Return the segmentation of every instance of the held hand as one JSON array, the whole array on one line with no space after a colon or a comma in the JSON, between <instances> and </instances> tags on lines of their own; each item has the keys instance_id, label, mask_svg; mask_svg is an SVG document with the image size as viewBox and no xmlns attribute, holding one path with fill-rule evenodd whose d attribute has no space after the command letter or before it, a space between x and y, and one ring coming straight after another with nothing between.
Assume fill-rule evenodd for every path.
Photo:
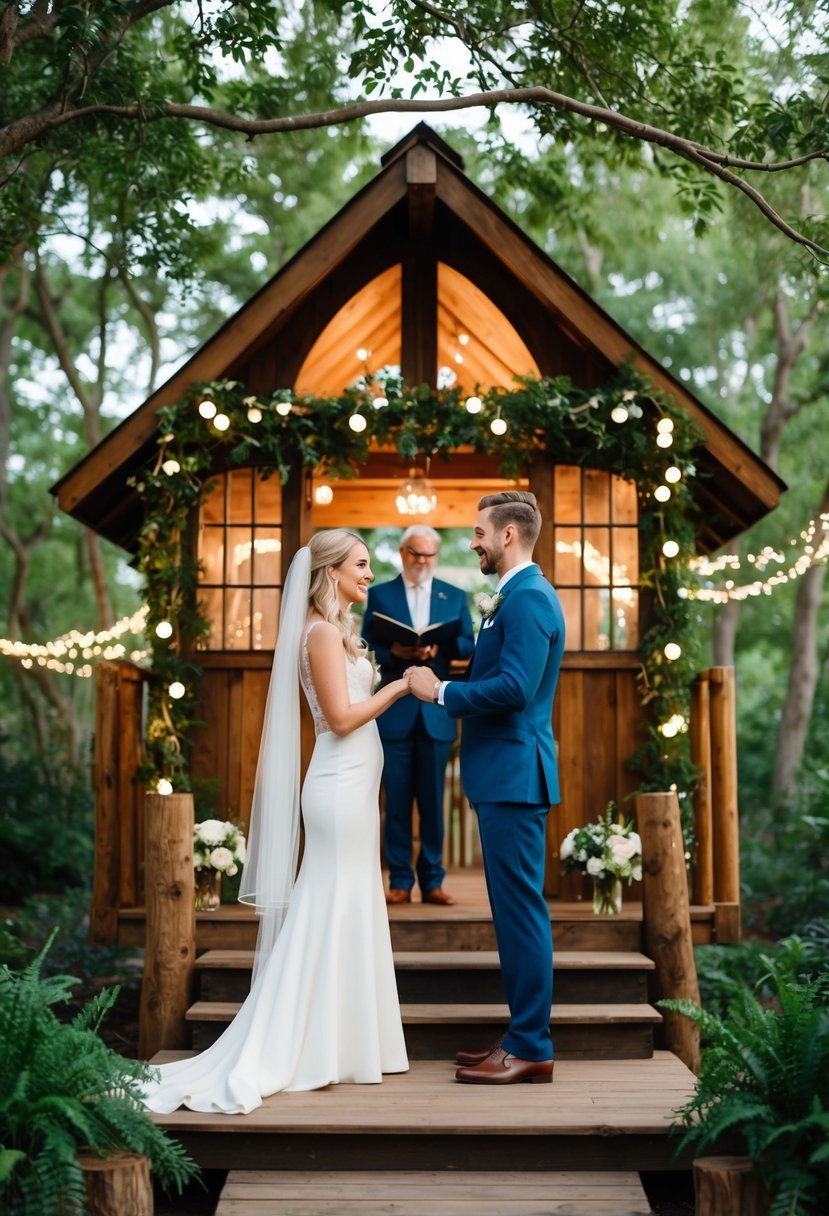
<instances>
[{"instance_id":1,"label":"held hand","mask_svg":"<svg viewBox=\"0 0 829 1216\"><path fill-rule=\"evenodd\" d=\"M412 667L406 673L410 691L419 699L428 702L432 702L435 686L437 682L434 674L428 667Z\"/></svg>"}]
</instances>

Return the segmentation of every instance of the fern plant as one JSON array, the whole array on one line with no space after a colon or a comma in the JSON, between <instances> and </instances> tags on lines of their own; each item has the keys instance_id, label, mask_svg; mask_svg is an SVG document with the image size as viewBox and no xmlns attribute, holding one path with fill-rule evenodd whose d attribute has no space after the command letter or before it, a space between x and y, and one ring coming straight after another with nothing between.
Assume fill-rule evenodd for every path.
<instances>
[{"instance_id":1,"label":"fern plant","mask_svg":"<svg viewBox=\"0 0 829 1216\"><path fill-rule=\"evenodd\" d=\"M68 976L44 978L40 970L52 939L34 961L20 973L0 966L0 1208L5 1216L75 1216L86 1211L84 1179L77 1158L80 1147L105 1156L117 1150L146 1154L153 1172L165 1188L181 1189L199 1171L180 1146L150 1119L140 1101L142 1086L154 1072L147 1064L121 1057L106 1047L98 1033L102 1020L117 998L118 989L107 990L92 1000L71 1022L60 1022L53 1007L67 1002L76 980Z\"/></svg>"},{"instance_id":2,"label":"fern plant","mask_svg":"<svg viewBox=\"0 0 829 1216\"><path fill-rule=\"evenodd\" d=\"M693 1097L675 1113L684 1133L679 1149L708 1150L724 1138L750 1158L771 1199L771 1216L812 1216L829 1211L829 978L825 974L809 982L801 982L771 971L776 997L771 1005L762 1003L752 991L744 989L723 1018L707 1012L691 1001L665 1000L660 1005L683 1014L700 1025L703 1046L701 1068Z\"/></svg>"}]
</instances>

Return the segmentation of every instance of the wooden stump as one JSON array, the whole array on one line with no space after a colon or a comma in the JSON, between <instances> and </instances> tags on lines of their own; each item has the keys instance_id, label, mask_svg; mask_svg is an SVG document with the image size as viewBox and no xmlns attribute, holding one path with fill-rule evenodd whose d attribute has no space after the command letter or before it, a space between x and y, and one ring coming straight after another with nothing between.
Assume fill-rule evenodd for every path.
<instances>
[{"instance_id":1,"label":"wooden stump","mask_svg":"<svg viewBox=\"0 0 829 1216\"><path fill-rule=\"evenodd\" d=\"M768 1196L754 1172L749 1158L740 1156L713 1156L698 1159L693 1162L696 1216L767 1216L769 1208Z\"/></svg>"},{"instance_id":2,"label":"wooden stump","mask_svg":"<svg viewBox=\"0 0 829 1216\"><path fill-rule=\"evenodd\" d=\"M139 1053L148 1060L160 1049L190 1047L185 1014L191 1002L195 948L195 896L193 854L193 834L194 814L192 794L163 795L147 793L145 807L146 841L145 891L146 895L146 933L144 971L140 1004Z\"/></svg>"},{"instance_id":3,"label":"wooden stump","mask_svg":"<svg viewBox=\"0 0 829 1216\"><path fill-rule=\"evenodd\" d=\"M642 843L643 865L643 885L642 890L645 949L655 964L655 975L660 997L701 1002L694 958L687 876L677 793L648 793L636 797L636 821ZM699 1070L700 1055L698 1026L679 1014L663 1010L666 1045L696 1074Z\"/></svg>"},{"instance_id":4,"label":"wooden stump","mask_svg":"<svg viewBox=\"0 0 829 1216\"><path fill-rule=\"evenodd\" d=\"M148 1161L145 1156L127 1153L116 1153L104 1158L91 1154L79 1154L79 1162L85 1178L88 1216L153 1216L153 1193Z\"/></svg>"}]
</instances>

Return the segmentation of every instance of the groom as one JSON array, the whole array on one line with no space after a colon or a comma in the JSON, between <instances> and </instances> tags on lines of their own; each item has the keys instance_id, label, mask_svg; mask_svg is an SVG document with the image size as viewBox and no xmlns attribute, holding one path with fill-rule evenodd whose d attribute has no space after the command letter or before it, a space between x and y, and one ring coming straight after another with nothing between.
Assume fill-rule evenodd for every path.
<instances>
[{"instance_id":1,"label":"groom","mask_svg":"<svg viewBox=\"0 0 829 1216\"><path fill-rule=\"evenodd\" d=\"M482 573L499 575L496 593L487 607L466 682L436 680L429 668L409 668L410 689L421 699L443 705L451 717L462 718L461 771L464 789L478 816L486 879L511 1021L506 1034L488 1049L458 1052L457 1081L482 1084L552 1081L553 1068L550 1020L552 993L552 945L549 910L543 894L546 822L551 804L559 800L557 763L551 723L552 706L564 645L565 625L557 594L531 558L542 522L534 494L522 491L506 491L481 498L471 547L478 555Z\"/></svg>"}]
</instances>

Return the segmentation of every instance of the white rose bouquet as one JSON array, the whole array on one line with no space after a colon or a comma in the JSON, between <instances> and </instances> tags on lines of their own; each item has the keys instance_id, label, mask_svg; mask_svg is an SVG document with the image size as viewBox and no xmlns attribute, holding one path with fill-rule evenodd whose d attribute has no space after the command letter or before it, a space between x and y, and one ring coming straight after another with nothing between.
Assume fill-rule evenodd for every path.
<instances>
[{"instance_id":1,"label":"white rose bouquet","mask_svg":"<svg viewBox=\"0 0 829 1216\"><path fill-rule=\"evenodd\" d=\"M632 821L623 822L616 818L615 806L611 801L602 817L598 821L573 830L567 834L561 845L559 854L564 872L581 871L594 879L594 910L602 912L619 911L617 904L621 897L619 884L623 879L629 884L642 879L642 854L640 837L633 829ZM619 892L617 897L614 888Z\"/></svg>"},{"instance_id":2,"label":"white rose bouquet","mask_svg":"<svg viewBox=\"0 0 829 1216\"><path fill-rule=\"evenodd\" d=\"M212 869L232 877L238 872L238 867L244 864L246 857L246 842L242 830L231 822L215 819L209 819L194 825L194 838L193 842L194 864L195 869Z\"/></svg>"}]
</instances>

